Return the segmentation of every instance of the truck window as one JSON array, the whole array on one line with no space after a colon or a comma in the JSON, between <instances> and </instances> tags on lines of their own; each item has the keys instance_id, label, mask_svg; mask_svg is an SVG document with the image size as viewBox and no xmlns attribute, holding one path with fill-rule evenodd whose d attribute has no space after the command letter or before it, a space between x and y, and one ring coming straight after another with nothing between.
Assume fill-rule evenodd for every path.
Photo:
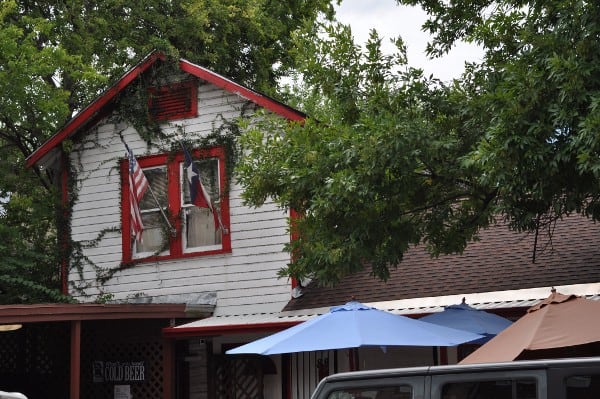
<instances>
[{"instance_id":1,"label":"truck window","mask_svg":"<svg viewBox=\"0 0 600 399\"><path fill-rule=\"evenodd\" d=\"M566 379L566 399L595 399L600 398L600 375L574 375L576 376L571 376Z\"/></svg>"},{"instance_id":2,"label":"truck window","mask_svg":"<svg viewBox=\"0 0 600 399\"><path fill-rule=\"evenodd\" d=\"M445 384L442 389L442 399L537 399L536 381L532 379L514 380L498 380L476 381L449 383Z\"/></svg>"},{"instance_id":3,"label":"truck window","mask_svg":"<svg viewBox=\"0 0 600 399\"><path fill-rule=\"evenodd\" d=\"M408 385L401 385L397 386L378 387L356 388L335 391L329 394L328 399L412 399L412 388Z\"/></svg>"}]
</instances>

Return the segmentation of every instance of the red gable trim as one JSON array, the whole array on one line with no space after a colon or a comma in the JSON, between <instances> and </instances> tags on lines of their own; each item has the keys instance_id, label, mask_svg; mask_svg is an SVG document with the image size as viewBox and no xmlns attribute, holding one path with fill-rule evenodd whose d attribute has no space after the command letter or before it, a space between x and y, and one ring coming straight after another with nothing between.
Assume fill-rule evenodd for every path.
<instances>
[{"instance_id":1,"label":"red gable trim","mask_svg":"<svg viewBox=\"0 0 600 399\"><path fill-rule=\"evenodd\" d=\"M163 336L167 338L177 338L196 337L222 335L233 334L239 334L265 332L274 332L283 330L301 323L303 321L287 321L283 322L269 322L253 324L227 325L216 326L194 327L168 327L162 329Z\"/></svg>"},{"instance_id":2,"label":"red gable trim","mask_svg":"<svg viewBox=\"0 0 600 399\"><path fill-rule=\"evenodd\" d=\"M61 129L30 155L26 160L26 166L31 167L36 164L39 160L72 134L106 105L120 92L136 78L150 67L158 59L164 60L165 56L161 53L153 52L128 72L102 95L95 100L82 111L73 118Z\"/></svg>"},{"instance_id":3,"label":"red gable trim","mask_svg":"<svg viewBox=\"0 0 600 399\"><path fill-rule=\"evenodd\" d=\"M145 71L159 59L164 61L166 57L161 52L153 52L128 72L104 93L73 118L61 129L30 155L26 160L26 167L32 167L53 149L73 134L112 100L137 77ZM180 60L180 69L228 91L239 95L265 108L290 120L302 121L306 118L305 114L266 96L245 87L207 69L191 63L188 61Z\"/></svg>"},{"instance_id":4,"label":"red gable trim","mask_svg":"<svg viewBox=\"0 0 600 399\"><path fill-rule=\"evenodd\" d=\"M205 68L192 63L186 60L180 60L180 69L217 86L225 90L239 95L253 102L258 105L290 120L297 121L302 121L306 118L305 114L273 99L250 89L211 71Z\"/></svg>"}]
</instances>

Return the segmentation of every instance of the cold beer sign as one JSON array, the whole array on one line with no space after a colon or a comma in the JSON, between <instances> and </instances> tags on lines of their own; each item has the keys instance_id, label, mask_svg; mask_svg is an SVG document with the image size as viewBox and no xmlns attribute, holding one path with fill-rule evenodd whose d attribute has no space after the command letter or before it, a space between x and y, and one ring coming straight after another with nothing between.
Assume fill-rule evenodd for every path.
<instances>
[{"instance_id":1,"label":"cold beer sign","mask_svg":"<svg viewBox=\"0 0 600 399\"><path fill-rule=\"evenodd\" d=\"M96 383L110 382L125 383L145 382L146 366L144 361L121 362L101 361L94 361L93 366L93 382Z\"/></svg>"}]
</instances>

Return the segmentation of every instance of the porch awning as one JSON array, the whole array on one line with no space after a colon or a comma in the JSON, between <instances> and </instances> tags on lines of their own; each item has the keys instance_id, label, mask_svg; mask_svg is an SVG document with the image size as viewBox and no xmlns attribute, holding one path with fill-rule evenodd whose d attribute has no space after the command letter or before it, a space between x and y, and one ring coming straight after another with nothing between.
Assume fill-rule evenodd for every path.
<instances>
[{"instance_id":1,"label":"porch awning","mask_svg":"<svg viewBox=\"0 0 600 399\"><path fill-rule=\"evenodd\" d=\"M42 304L20 305L0 305L0 324L71 321L96 320L135 319L184 318L198 317L198 312L189 313L186 304L90 304Z\"/></svg>"},{"instance_id":2,"label":"porch awning","mask_svg":"<svg viewBox=\"0 0 600 399\"><path fill-rule=\"evenodd\" d=\"M367 305L396 314L407 316L418 317L443 311L445 306L460 302L464 296L473 308L504 314L516 312L520 316L529 308L547 297L552 287L540 287L538 288L480 293L471 293L434 297L405 299L365 303ZM218 315L173 327L167 327L162 330L165 337L170 338L205 337L223 335L269 332L276 332L298 324L329 311L329 307L317 308L280 312L238 315ZM562 292L583 296L592 299L600 300L600 283L563 286L555 286ZM334 306L339 304L330 304Z\"/></svg>"},{"instance_id":3,"label":"porch awning","mask_svg":"<svg viewBox=\"0 0 600 399\"><path fill-rule=\"evenodd\" d=\"M214 316L188 323L179 326L163 328L163 336L170 338L181 338L197 336L209 336L233 334L238 334L262 332L275 332L298 324L316 315L285 316L278 312L276 313L267 313L248 315Z\"/></svg>"}]
</instances>

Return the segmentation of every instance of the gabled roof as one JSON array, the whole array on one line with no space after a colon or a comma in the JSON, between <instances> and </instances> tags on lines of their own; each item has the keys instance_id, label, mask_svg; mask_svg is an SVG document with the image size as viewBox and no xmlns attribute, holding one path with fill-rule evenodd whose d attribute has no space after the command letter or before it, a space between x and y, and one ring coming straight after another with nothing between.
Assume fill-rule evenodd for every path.
<instances>
[{"instance_id":1,"label":"gabled roof","mask_svg":"<svg viewBox=\"0 0 600 399\"><path fill-rule=\"evenodd\" d=\"M153 52L126 73L113 85L69 121L56 133L26 159L26 166L31 167L46 157L64 141L72 136L85 125L102 113L106 106L111 105L120 93L140 75L157 62L165 60L165 56L159 52ZM236 94L266 109L287 119L300 122L306 118L305 114L265 95L244 86L205 68L181 58L178 65L181 70L232 93Z\"/></svg>"},{"instance_id":2,"label":"gabled roof","mask_svg":"<svg viewBox=\"0 0 600 399\"><path fill-rule=\"evenodd\" d=\"M461 296L466 295L467 303L471 304L468 294L497 292L501 291L512 292L532 288L600 283L600 225L584 217L573 215L558 220L555 224L539 232L535 264L533 260L535 235L511 231L505 224L499 223L479 233L480 240L469 244L462 255L443 255L437 258L431 258L422 245L410 249L397 269L391 271L391 276L387 282L382 282L369 275L368 270L344 279L334 287L319 287L316 281L303 288L303 295L289 302L283 311L295 311L343 304L353 298L364 303L386 302L412 299L415 303L420 298L431 298L454 295Z\"/></svg>"}]
</instances>

